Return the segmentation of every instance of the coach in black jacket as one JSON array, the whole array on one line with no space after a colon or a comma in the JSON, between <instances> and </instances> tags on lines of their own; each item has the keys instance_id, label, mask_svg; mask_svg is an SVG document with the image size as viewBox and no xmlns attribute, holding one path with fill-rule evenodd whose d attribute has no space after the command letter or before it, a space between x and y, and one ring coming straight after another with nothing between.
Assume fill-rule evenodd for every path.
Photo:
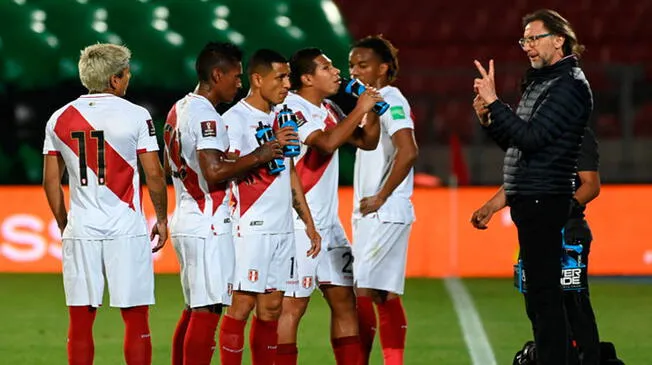
<instances>
[{"instance_id":1,"label":"coach in black jacket","mask_svg":"<svg viewBox=\"0 0 652 365\"><path fill-rule=\"evenodd\" d=\"M529 59L532 67L526 75L526 87L516 113L496 97L493 61L490 61L488 73L476 60L476 65L482 77L473 81L477 97L487 105L489 116L481 122L488 133L506 152L504 167L504 188L513 221L517 227L521 255L528 283L528 291L525 297L527 314L531 320L538 354L538 365L559 365L568 364L569 333L560 283L562 244L561 230L568 218L576 177L576 168L583 132L592 110L592 95L587 81L577 61L582 49L568 21L552 10L541 10L524 17L524 35L519 42Z\"/></svg>"}]
</instances>

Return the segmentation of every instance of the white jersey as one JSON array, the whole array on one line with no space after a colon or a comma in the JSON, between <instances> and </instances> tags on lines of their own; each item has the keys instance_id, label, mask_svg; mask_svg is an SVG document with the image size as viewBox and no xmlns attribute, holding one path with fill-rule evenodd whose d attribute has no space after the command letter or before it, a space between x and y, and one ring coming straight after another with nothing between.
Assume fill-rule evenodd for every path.
<instances>
[{"instance_id":1,"label":"white jersey","mask_svg":"<svg viewBox=\"0 0 652 365\"><path fill-rule=\"evenodd\" d=\"M326 130L336 126L339 120L337 114L327 102L318 107L297 94L290 93L284 102L297 116L299 127L299 136L302 143L300 155L296 157L295 162L296 171L301 181L308 205L311 211L316 227L324 229L339 225L338 206L338 189L339 167L338 150L328 156L304 144L310 134L317 130ZM299 218L295 211L294 216L295 228L300 229L306 228L303 221Z\"/></svg>"},{"instance_id":2,"label":"white jersey","mask_svg":"<svg viewBox=\"0 0 652 365\"><path fill-rule=\"evenodd\" d=\"M92 94L82 96L55 112L46 124L43 154L61 155L68 170L71 202L67 225L63 233L63 238L72 239L106 239L142 235L147 234L145 219L141 209L140 181L137 165L137 154L158 150L154 127L151 117L147 110L111 94Z\"/></svg>"},{"instance_id":3,"label":"white jersey","mask_svg":"<svg viewBox=\"0 0 652 365\"><path fill-rule=\"evenodd\" d=\"M244 233L252 232L261 233L290 233L294 231L292 220L292 202L290 180L290 159L286 157L285 162L286 169L279 173L274 175L269 174L266 164L259 167L255 170L253 180L241 181L233 188L235 204L234 218L238 221L237 233ZM260 122L265 126L277 128L274 112L266 113L250 105L243 99L227 111L223 116L228 131L230 150L242 156L252 153L259 145L255 135Z\"/></svg>"},{"instance_id":4,"label":"white jersey","mask_svg":"<svg viewBox=\"0 0 652 365\"><path fill-rule=\"evenodd\" d=\"M201 172L197 151L205 149L213 149L226 153L229 147L229 143L226 128L222 119L210 101L202 96L191 93L174 104L168 115L164 130L164 138L170 167L172 171L176 200L175 210L170 225L172 236L178 235L205 237L210 234L231 233L230 216L228 206L228 183L209 185Z\"/></svg>"},{"instance_id":5,"label":"white jersey","mask_svg":"<svg viewBox=\"0 0 652 365\"><path fill-rule=\"evenodd\" d=\"M392 86L386 86L379 90L385 101L390 104L389 110L380 117L381 131L379 143L376 149L371 151L357 149L354 170L354 202L353 219L360 218L359 203L362 198L372 196L379 192L389 175L394 162L396 149L392 142L393 134L404 128L414 129L414 123L410 106L406 99L398 89ZM411 169L405 179L399 184L379 210L378 214L382 221L402 223L410 223L415 219L412 205L410 201L413 191L413 169Z\"/></svg>"}]
</instances>

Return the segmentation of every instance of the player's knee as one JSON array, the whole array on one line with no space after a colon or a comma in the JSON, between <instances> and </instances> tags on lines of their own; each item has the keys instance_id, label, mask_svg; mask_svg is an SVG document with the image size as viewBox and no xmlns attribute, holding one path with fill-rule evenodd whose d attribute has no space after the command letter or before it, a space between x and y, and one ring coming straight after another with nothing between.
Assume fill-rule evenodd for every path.
<instances>
[{"instance_id":1,"label":"player's knee","mask_svg":"<svg viewBox=\"0 0 652 365\"><path fill-rule=\"evenodd\" d=\"M356 303L355 294L352 287L332 286L324 290L325 295L329 305L334 315L339 316L345 316L356 311Z\"/></svg>"},{"instance_id":2,"label":"player's knee","mask_svg":"<svg viewBox=\"0 0 652 365\"><path fill-rule=\"evenodd\" d=\"M297 322L302 318L306 311L309 303L309 298L286 298L282 304L282 314L284 317L288 317Z\"/></svg>"},{"instance_id":3,"label":"player's knee","mask_svg":"<svg viewBox=\"0 0 652 365\"><path fill-rule=\"evenodd\" d=\"M258 317L263 320L277 320L280 316L282 311L283 297L281 292L275 292L264 295L263 300L258 300L256 307Z\"/></svg>"},{"instance_id":4,"label":"player's knee","mask_svg":"<svg viewBox=\"0 0 652 365\"><path fill-rule=\"evenodd\" d=\"M255 295L243 294L234 294L233 297L231 306L227 310L227 314L231 317L237 320L247 320L251 312L254 308L256 303Z\"/></svg>"}]
</instances>

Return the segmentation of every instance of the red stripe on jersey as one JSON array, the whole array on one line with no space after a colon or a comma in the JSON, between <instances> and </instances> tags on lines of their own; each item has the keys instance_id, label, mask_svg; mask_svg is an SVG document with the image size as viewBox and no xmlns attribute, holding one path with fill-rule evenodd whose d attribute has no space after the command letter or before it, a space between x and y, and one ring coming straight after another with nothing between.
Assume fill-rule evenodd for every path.
<instances>
[{"instance_id":1,"label":"red stripe on jersey","mask_svg":"<svg viewBox=\"0 0 652 365\"><path fill-rule=\"evenodd\" d=\"M197 173L190 168L182 159L179 141L177 134L177 124L176 103L168 114L164 128L164 140L166 147L168 150L168 156L175 166L175 167L179 173L183 169L185 176L181 180L184 186L193 199L197 202L199 210L203 213L205 205L205 194L199 186L199 179Z\"/></svg>"},{"instance_id":2,"label":"red stripe on jersey","mask_svg":"<svg viewBox=\"0 0 652 365\"><path fill-rule=\"evenodd\" d=\"M325 155L316 150L311 147L309 147L303 157L297 162L295 167L303 187L304 193L308 193L317 183L323 175L331 160L332 160L333 154ZM335 118L328 105L325 106L329 111L328 115L324 121L325 123L325 130L332 128L336 126Z\"/></svg>"},{"instance_id":3,"label":"red stripe on jersey","mask_svg":"<svg viewBox=\"0 0 652 365\"><path fill-rule=\"evenodd\" d=\"M137 154L141 154L147 152L147 150L145 149L137 149Z\"/></svg>"},{"instance_id":4,"label":"red stripe on jersey","mask_svg":"<svg viewBox=\"0 0 652 365\"><path fill-rule=\"evenodd\" d=\"M47 155L59 156L62 154L58 151L49 151L48 150Z\"/></svg>"},{"instance_id":5,"label":"red stripe on jersey","mask_svg":"<svg viewBox=\"0 0 652 365\"><path fill-rule=\"evenodd\" d=\"M240 208L240 216L244 216L244 215L262 195L279 175L270 175L265 165L257 169L256 174L259 176L252 176L253 181L249 182L242 181L238 183L238 187Z\"/></svg>"},{"instance_id":6,"label":"red stripe on jersey","mask_svg":"<svg viewBox=\"0 0 652 365\"><path fill-rule=\"evenodd\" d=\"M78 110L71 106L63 112L57 120L54 131L61 140L79 157L80 153L78 140L72 137L72 132L84 132L86 137L86 162L87 166L96 176L98 175L99 141L90 137L90 132L95 130L81 114ZM134 196L133 178L135 172L133 167L105 140L103 145L105 164L105 186L115 194L131 208L135 210L133 202Z\"/></svg>"}]
</instances>

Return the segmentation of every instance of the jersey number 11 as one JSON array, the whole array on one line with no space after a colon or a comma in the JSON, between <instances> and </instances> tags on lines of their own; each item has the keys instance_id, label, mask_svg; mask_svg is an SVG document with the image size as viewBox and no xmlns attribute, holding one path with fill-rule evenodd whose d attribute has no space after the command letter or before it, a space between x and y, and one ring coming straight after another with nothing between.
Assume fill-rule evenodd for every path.
<instances>
[{"instance_id":1,"label":"jersey number 11","mask_svg":"<svg viewBox=\"0 0 652 365\"><path fill-rule=\"evenodd\" d=\"M96 164L97 168L98 185L105 185L105 169L106 165L105 160L105 143L104 132L101 130L91 130L87 136L87 131L75 131L71 133L71 137L77 140L78 144L79 158L79 174L81 186L88 186L87 157L87 150L86 145L90 143L97 143L97 155L95 161L91 156L91 167L92 169Z\"/></svg>"}]
</instances>

